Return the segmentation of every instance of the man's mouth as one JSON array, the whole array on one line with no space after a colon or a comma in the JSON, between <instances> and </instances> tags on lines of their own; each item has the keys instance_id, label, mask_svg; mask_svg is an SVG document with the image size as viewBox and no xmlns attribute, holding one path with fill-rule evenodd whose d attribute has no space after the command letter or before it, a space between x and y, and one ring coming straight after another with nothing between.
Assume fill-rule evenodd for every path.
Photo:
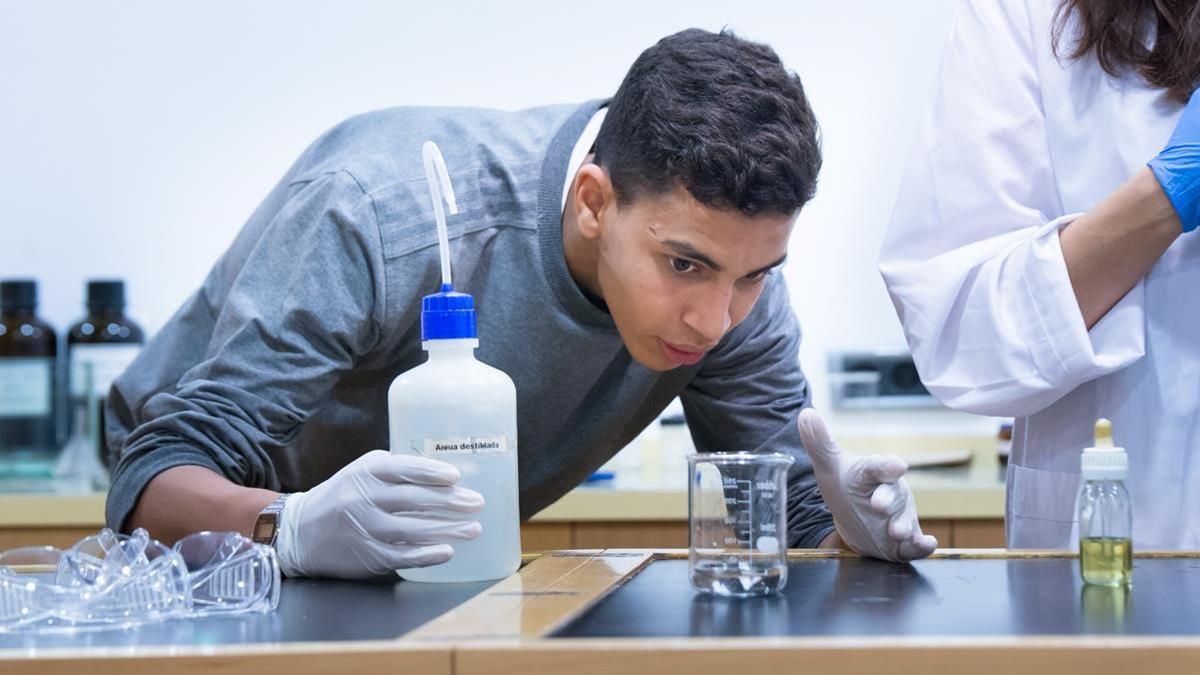
<instances>
[{"instance_id":1,"label":"man's mouth","mask_svg":"<svg viewBox=\"0 0 1200 675\"><path fill-rule=\"evenodd\" d=\"M692 365L700 361L706 353L705 349L695 347L688 345L679 345L671 343L658 338L660 349L667 360L680 365Z\"/></svg>"}]
</instances>

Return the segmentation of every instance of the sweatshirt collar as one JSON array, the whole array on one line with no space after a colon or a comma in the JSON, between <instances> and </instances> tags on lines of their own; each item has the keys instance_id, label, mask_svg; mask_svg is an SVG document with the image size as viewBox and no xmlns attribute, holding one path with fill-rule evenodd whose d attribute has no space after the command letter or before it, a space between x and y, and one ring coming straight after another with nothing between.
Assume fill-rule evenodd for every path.
<instances>
[{"instance_id":1,"label":"sweatshirt collar","mask_svg":"<svg viewBox=\"0 0 1200 675\"><path fill-rule=\"evenodd\" d=\"M563 309L580 323L598 328L615 330L615 325L610 314L589 301L571 276L566 263L562 237L563 189L571 162L573 150L598 110L608 103L606 99L588 101L572 113L552 138L543 161L538 189L538 225L540 254L543 269L552 292Z\"/></svg>"}]
</instances>

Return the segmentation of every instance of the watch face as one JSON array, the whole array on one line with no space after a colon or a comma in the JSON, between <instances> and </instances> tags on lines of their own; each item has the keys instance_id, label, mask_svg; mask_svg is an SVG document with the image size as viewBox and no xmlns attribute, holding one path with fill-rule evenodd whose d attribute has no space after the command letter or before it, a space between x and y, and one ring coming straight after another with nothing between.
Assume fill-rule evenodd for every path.
<instances>
[{"instance_id":1,"label":"watch face","mask_svg":"<svg viewBox=\"0 0 1200 675\"><path fill-rule=\"evenodd\" d=\"M265 516L265 514L257 519L255 525L253 532L252 540L259 543L270 542L275 533L276 525L275 517L271 516Z\"/></svg>"}]
</instances>

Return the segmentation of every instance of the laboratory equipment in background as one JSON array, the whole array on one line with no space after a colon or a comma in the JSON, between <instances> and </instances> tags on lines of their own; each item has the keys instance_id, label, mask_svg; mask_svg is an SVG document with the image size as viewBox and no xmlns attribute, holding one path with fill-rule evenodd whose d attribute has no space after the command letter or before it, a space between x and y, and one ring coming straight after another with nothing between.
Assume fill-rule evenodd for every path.
<instances>
[{"instance_id":1,"label":"laboratory equipment in background","mask_svg":"<svg viewBox=\"0 0 1200 675\"><path fill-rule=\"evenodd\" d=\"M1095 423L1094 445L1083 450L1081 465L1083 483L1077 501L1080 544L1080 568L1084 583L1105 586L1128 586L1132 579L1132 511L1130 497L1123 482L1128 474L1128 459L1124 448L1114 446L1111 423L1106 419L1100 419Z\"/></svg>"},{"instance_id":2,"label":"laboratory equipment in background","mask_svg":"<svg viewBox=\"0 0 1200 675\"><path fill-rule=\"evenodd\" d=\"M520 563L516 390L510 376L475 359L474 351L479 345L473 296L453 291L443 196L453 214L458 210L446 166L436 145L428 141L423 149L427 178L435 209L441 257L442 291L424 297L422 305L422 346L430 355L426 362L397 376L388 390L390 448L393 453L411 453L451 463L461 471L458 485L480 492L485 502L482 511L472 514L436 514L442 518L479 520L483 530L478 539L453 543L454 555L446 564L397 571L406 580L432 582L468 582L503 578L516 571Z\"/></svg>"},{"instance_id":3,"label":"laboratory equipment in background","mask_svg":"<svg viewBox=\"0 0 1200 675\"><path fill-rule=\"evenodd\" d=\"M32 280L8 280L0 283L0 475L22 478L48 478L54 464L57 448L55 392L57 344L56 332L37 316L37 283Z\"/></svg>"},{"instance_id":4,"label":"laboratory equipment in background","mask_svg":"<svg viewBox=\"0 0 1200 675\"><path fill-rule=\"evenodd\" d=\"M88 315L71 327L67 335L67 344L69 408L73 411L78 404L93 394L96 419L95 452L105 466L110 465L112 460L106 441L104 410L105 399L113 381L136 357L145 341L143 330L125 315L126 298L124 281L119 280L89 280L87 284L86 306ZM85 385L82 371L85 364L90 364L92 371L92 386L90 392ZM74 414L66 417L68 435L74 432Z\"/></svg>"},{"instance_id":5,"label":"laboratory equipment in background","mask_svg":"<svg viewBox=\"0 0 1200 675\"><path fill-rule=\"evenodd\" d=\"M781 590L787 583L786 475L793 457L779 453L727 452L694 454L689 457L689 569L692 586L699 592L723 596L742 597L770 594Z\"/></svg>"},{"instance_id":6,"label":"laboratory equipment in background","mask_svg":"<svg viewBox=\"0 0 1200 675\"><path fill-rule=\"evenodd\" d=\"M847 351L831 353L828 358L828 375L831 391L831 401L834 408L848 410L910 408L936 408L942 406L923 385L910 353L903 351Z\"/></svg>"},{"instance_id":7,"label":"laboratory equipment in background","mask_svg":"<svg viewBox=\"0 0 1200 675\"><path fill-rule=\"evenodd\" d=\"M1000 424L997 434L996 443L996 451L999 462L1003 465L1007 465L1011 453L1014 424L1012 420L1006 420Z\"/></svg>"},{"instance_id":8,"label":"laboratory equipment in background","mask_svg":"<svg viewBox=\"0 0 1200 675\"><path fill-rule=\"evenodd\" d=\"M585 483L593 485L610 485L612 480L625 487L639 485L643 487L682 486L687 464L687 456L695 452L695 446L686 422L681 401L677 398L670 402L657 419L598 469L589 476Z\"/></svg>"},{"instance_id":9,"label":"laboratory equipment in background","mask_svg":"<svg viewBox=\"0 0 1200 675\"><path fill-rule=\"evenodd\" d=\"M99 408L96 403L98 396L92 384L93 363L84 362L81 367L84 396L71 404L73 421L71 436L60 452L53 471L57 490L61 493L88 493L107 489L110 481L109 473L97 452L97 437L101 432L99 425Z\"/></svg>"},{"instance_id":10,"label":"laboratory equipment in background","mask_svg":"<svg viewBox=\"0 0 1200 675\"><path fill-rule=\"evenodd\" d=\"M666 408L659 419L661 450L660 456L664 475L677 476L683 472L687 464L687 457L697 451L688 428L681 401L677 397Z\"/></svg>"}]
</instances>

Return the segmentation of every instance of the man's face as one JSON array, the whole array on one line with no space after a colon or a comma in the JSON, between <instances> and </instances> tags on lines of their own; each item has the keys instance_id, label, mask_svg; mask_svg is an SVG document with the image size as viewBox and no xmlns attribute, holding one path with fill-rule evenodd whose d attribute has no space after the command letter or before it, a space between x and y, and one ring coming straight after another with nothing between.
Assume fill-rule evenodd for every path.
<instances>
[{"instance_id":1,"label":"man's face","mask_svg":"<svg viewBox=\"0 0 1200 675\"><path fill-rule=\"evenodd\" d=\"M698 362L728 331L745 319L761 294L767 274L786 258L787 243L796 216L769 214L751 217L736 211L715 210L700 203L681 187L657 197L640 197L618 207L613 201L599 213L597 282L624 343L635 360L651 370L663 371Z\"/></svg>"}]
</instances>

